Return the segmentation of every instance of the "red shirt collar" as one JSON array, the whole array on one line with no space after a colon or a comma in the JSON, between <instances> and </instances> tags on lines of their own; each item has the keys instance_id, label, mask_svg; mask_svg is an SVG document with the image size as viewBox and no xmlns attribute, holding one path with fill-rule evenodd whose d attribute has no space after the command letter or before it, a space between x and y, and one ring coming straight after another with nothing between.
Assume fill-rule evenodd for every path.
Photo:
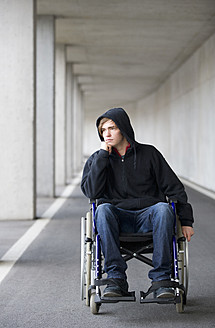
<instances>
[{"instance_id":1,"label":"red shirt collar","mask_svg":"<svg viewBox=\"0 0 215 328\"><path fill-rule=\"evenodd\" d=\"M131 147L130 142L126 148L125 152L125 154L130 147ZM122 157L116 148L113 148L116 153L121 157Z\"/></svg>"}]
</instances>

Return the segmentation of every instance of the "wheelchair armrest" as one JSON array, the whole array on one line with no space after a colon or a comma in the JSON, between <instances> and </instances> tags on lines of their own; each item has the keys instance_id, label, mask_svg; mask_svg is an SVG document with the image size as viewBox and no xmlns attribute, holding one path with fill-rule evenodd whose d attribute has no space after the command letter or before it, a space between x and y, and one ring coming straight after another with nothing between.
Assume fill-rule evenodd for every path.
<instances>
[{"instance_id":1,"label":"wheelchair armrest","mask_svg":"<svg viewBox=\"0 0 215 328\"><path fill-rule=\"evenodd\" d=\"M177 199L174 199L168 198L168 203L171 204L172 203L177 204Z\"/></svg>"},{"instance_id":2,"label":"wheelchair armrest","mask_svg":"<svg viewBox=\"0 0 215 328\"><path fill-rule=\"evenodd\" d=\"M89 200L89 204L92 204L97 202L97 199L91 198Z\"/></svg>"}]
</instances>

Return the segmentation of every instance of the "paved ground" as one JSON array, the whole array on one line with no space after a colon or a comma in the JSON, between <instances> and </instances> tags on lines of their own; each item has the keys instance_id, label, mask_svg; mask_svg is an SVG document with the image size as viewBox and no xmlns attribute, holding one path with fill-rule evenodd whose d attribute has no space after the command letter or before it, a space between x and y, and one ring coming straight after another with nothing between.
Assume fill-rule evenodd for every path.
<instances>
[{"instance_id":1,"label":"paved ground","mask_svg":"<svg viewBox=\"0 0 215 328\"><path fill-rule=\"evenodd\" d=\"M215 268L214 237L215 227L214 223L215 201L187 188L190 201L193 205L196 220L195 227L195 235L190 246L190 282L187 307L184 314L177 314L174 305L140 305L139 300L139 290L146 290L148 286L147 272L146 267L135 260L131 260L128 271L130 289L136 291L137 303L102 304L100 314L96 316L91 314L89 309L80 299L80 218L88 210L88 201L82 195L78 186L72 195L40 234L27 249L0 285L0 328L33 328L106 327L145 327L149 328L154 327L164 328L173 327L215 327ZM24 233L34 222L25 221L13 222L1 221L0 226L0 257L4 254ZM42 199L38 204L38 213L41 214L51 200ZM3 263L0 261L0 270Z\"/></svg>"}]
</instances>

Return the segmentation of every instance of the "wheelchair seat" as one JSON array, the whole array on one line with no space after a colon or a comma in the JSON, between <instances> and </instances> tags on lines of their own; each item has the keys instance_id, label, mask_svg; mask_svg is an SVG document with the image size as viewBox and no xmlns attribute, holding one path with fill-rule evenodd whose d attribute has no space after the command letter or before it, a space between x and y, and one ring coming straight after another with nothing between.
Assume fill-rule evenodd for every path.
<instances>
[{"instance_id":1,"label":"wheelchair seat","mask_svg":"<svg viewBox=\"0 0 215 328\"><path fill-rule=\"evenodd\" d=\"M128 243L137 242L145 242L143 243L152 242L153 240L153 236L152 232L149 232L145 233L120 233L120 234L119 238L121 242L130 242Z\"/></svg>"},{"instance_id":2,"label":"wheelchair seat","mask_svg":"<svg viewBox=\"0 0 215 328\"><path fill-rule=\"evenodd\" d=\"M153 253L153 237L152 232L147 232L149 233L121 233L119 237L120 243L120 251L125 261L129 261L130 259L135 258L139 260L148 265L153 266L152 264L152 260L144 256L143 254L148 254Z\"/></svg>"}]
</instances>

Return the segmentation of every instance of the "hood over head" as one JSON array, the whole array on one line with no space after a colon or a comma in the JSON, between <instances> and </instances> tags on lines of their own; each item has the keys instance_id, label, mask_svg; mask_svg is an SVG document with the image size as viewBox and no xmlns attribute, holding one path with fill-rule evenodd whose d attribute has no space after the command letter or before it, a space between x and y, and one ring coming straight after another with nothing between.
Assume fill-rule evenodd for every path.
<instances>
[{"instance_id":1,"label":"hood over head","mask_svg":"<svg viewBox=\"0 0 215 328\"><path fill-rule=\"evenodd\" d=\"M131 125L129 117L123 108L112 108L100 116L98 118L96 122L97 130L99 126L99 124L102 118L108 118L115 122L115 123L123 135L127 140L130 144L134 144L135 140L134 130L133 129ZM104 141L103 137L99 134L101 141Z\"/></svg>"},{"instance_id":2,"label":"hood over head","mask_svg":"<svg viewBox=\"0 0 215 328\"><path fill-rule=\"evenodd\" d=\"M136 169L136 149L135 145L136 143L135 138L134 131L131 125L130 120L128 115L123 108L112 108L100 116L99 117L96 122L97 129L102 118L108 118L115 122L115 123L119 129L122 134L132 146L134 153L134 169ZM101 141L104 141L103 137L99 134Z\"/></svg>"}]
</instances>

